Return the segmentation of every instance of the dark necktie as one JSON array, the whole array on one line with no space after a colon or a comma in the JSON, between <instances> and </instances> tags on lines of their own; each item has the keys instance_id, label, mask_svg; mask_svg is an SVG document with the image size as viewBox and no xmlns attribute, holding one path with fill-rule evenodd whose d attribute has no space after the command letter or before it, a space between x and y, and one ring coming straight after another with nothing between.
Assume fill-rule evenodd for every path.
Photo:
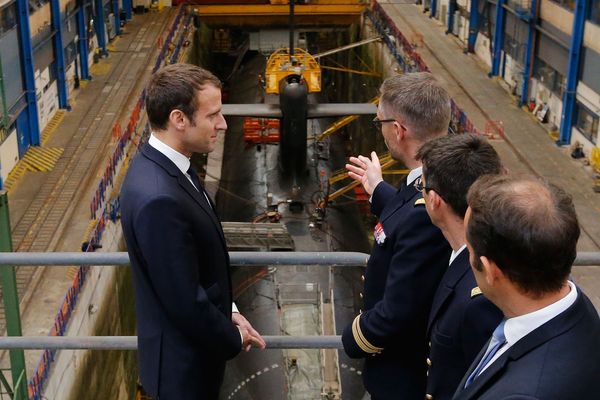
<instances>
[{"instance_id":1,"label":"dark necktie","mask_svg":"<svg viewBox=\"0 0 600 400\"><path fill-rule=\"evenodd\" d=\"M486 366L501 347L506 343L506 339L504 333L504 326L506 321L504 319L494 331L487 351L484 355L479 363L472 373L469 376L465 384L465 388L469 386L477 376L481 373L482 369Z\"/></svg>"},{"instance_id":2,"label":"dark necktie","mask_svg":"<svg viewBox=\"0 0 600 400\"><path fill-rule=\"evenodd\" d=\"M208 198L208 196L204 190L203 186L201 184L196 171L190 164L189 170L188 168L187 173L190 177L193 184L206 200L210 208L212 209L212 206Z\"/></svg>"}]
</instances>

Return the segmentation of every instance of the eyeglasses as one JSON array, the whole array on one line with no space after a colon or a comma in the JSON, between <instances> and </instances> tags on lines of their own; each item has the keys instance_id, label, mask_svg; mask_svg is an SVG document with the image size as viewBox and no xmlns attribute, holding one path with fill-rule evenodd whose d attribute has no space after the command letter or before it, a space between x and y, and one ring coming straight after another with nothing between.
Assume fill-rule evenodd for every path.
<instances>
[{"instance_id":1,"label":"eyeglasses","mask_svg":"<svg viewBox=\"0 0 600 400\"><path fill-rule=\"evenodd\" d=\"M415 189L419 192L421 192L424 190L428 192L428 191L433 190L445 201L446 201L445 197L441 195L437 189L423 185L422 181L423 180L419 178L414 181L413 185Z\"/></svg>"},{"instance_id":2,"label":"eyeglasses","mask_svg":"<svg viewBox=\"0 0 600 400\"><path fill-rule=\"evenodd\" d=\"M382 128L382 124L385 123L394 122L397 120L393 119L380 119L376 117L372 120L372 122L376 129L380 130Z\"/></svg>"}]
</instances>

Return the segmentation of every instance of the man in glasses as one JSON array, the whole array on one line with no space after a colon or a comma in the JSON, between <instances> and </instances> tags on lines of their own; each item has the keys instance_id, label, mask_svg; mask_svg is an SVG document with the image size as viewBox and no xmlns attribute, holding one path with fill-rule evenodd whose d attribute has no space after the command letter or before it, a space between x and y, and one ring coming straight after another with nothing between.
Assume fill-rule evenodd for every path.
<instances>
[{"instance_id":1,"label":"man in glasses","mask_svg":"<svg viewBox=\"0 0 600 400\"><path fill-rule=\"evenodd\" d=\"M360 182L371 197L371 211L380 218L374 232L375 241L364 277L364 311L343 331L342 340L346 353L352 358L365 358L363 379L367 393L364 398L383 399L421 400L425 397L427 343L425 339L428 316L434 293L447 267L451 249L439 229L430 222L421 193L412 185L421 175L421 163L415 157L418 149L429 140L447 134L450 117L450 99L448 94L430 73L413 73L389 78L382 83L380 102L374 123L378 125L392 157L412 170L399 190L383 181L379 160L373 151L370 158L362 156L352 157L346 166L351 177Z\"/></svg>"},{"instance_id":2,"label":"man in glasses","mask_svg":"<svg viewBox=\"0 0 600 400\"><path fill-rule=\"evenodd\" d=\"M442 137L429 141L420 148L416 158L423 163L423 178L414 182L417 190L422 191L428 214L450 244L453 250L443 277L434 297L427 328L427 336L430 346L429 356L426 361L428 366L426 399L450 400L465 373L502 318L502 312L482 295L470 266L466 243L464 219L467 208L467 193L472 184L482 175L501 173L503 168L499 157L493 147L483 138L470 134L461 134Z\"/></svg>"}]
</instances>

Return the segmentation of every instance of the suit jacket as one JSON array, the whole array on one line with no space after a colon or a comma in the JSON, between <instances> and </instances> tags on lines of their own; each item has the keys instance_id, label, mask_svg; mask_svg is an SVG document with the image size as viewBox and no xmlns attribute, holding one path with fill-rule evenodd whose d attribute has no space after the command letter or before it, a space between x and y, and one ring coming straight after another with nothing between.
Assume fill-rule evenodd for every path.
<instances>
[{"instance_id":1,"label":"suit jacket","mask_svg":"<svg viewBox=\"0 0 600 400\"><path fill-rule=\"evenodd\" d=\"M398 191L383 181L375 189L372 199L372 212L378 216L386 239L382 243L375 242L366 270L364 288L364 311L343 331L342 340L346 353L353 358L365 358L363 378L366 389L374 399L408 399L423 400L425 393L426 367L425 359L427 354L426 335L427 321L434 293L446 268L450 253L450 248L439 229L432 224L425 208L421 194L411 184Z\"/></svg>"},{"instance_id":2,"label":"suit jacket","mask_svg":"<svg viewBox=\"0 0 600 400\"><path fill-rule=\"evenodd\" d=\"M492 400L509 399L572 400L596 398L600 395L600 322L597 311L581 290L578 289L578 296L574 304L562 313L536 329L518 341L489 366L464 390L465 381L484 355L487 345L481 351L463 378L453 398L464 400L471 399Z\"/></svg>"},{"instance_id":3,"label":"suit jacket","mask_svg":"<svg viewBox=\"0 0 600 400\"><path fill-rule=\"evenodd\" d=\"M454 260L445 273L435 294L429 317L427 332L430 348L429 357L427 361L429 368L427 376L427 388L426 392L436 400L450 400L463 376L483 346L489 339L497 325L501 322L504 314L483 295L477 286L469 261L469 251L465 248Z\"/></svg>"},{"instance_id":4,"label":"suit jacket","mask_svg":"<svg viewBox=\"0 0 600 400\"><path fill-rule=\"evenodd\" d=\"M226 360L241 352L241 339L239 331L231 320L232 297L228 254L220 222L202 193L198 192L171 160L149 145L145 145L131 162L121 193L122 225L131 262L136 298L139 373L142 385L147 393L155 398L166 399L216 399L223 377Z\"/></svg>"}]
</instances>

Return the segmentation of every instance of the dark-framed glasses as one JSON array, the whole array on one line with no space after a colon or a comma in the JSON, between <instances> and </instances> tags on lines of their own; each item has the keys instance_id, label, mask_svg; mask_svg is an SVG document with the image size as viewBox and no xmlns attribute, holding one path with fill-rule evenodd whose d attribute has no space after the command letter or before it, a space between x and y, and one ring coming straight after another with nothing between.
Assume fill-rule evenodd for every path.
<instances>
[{"instance_id":1,"label":"dark-framed glasses","mask_svg":"<svg viewBox=\"0 0 600 400\"><path fill-rule=\"evenodd\" d=\"M425 186L422 182L422 179L419 178L414 181L413 185L415 189L419 192L421 192L424 190L428 192L428 191L433 190L445 201L446 201L444 197L440 194L438 190L432 187Z\"/></svg>"},{"instance_id":2,"label":"dark-framed glasses","mask_svg":"<svg viewBox=\"0 0 600 400\"><path fill-rule=\"evenodd\" d=\"M397 120L393 119L380 119L377 117L375 117L372 121L372 122L375 127L375 128L380 130L382 128L382 124L385 123L394 122Z\"/></svg>"}]
</instances>

